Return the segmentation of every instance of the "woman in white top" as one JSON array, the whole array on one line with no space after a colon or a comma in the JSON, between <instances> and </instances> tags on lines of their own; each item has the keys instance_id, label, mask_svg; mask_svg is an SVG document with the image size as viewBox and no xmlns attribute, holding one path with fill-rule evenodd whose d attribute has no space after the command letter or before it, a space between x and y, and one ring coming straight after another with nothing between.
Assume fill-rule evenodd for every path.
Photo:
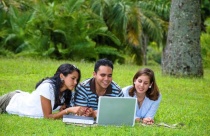
<instances>
[{"instance_id":1,"label":"woman in white top","mask_svg":"<svg viewBox=\"0 0 210 136\"><path fill-rule=\"evenodd\" d=\"M156 84L154 72L151 69L145 68L144 69L137 71L133 78L133 85L128 86L123 88L122 90L124 94L124 97L133 97L137 98L136 111L136 117L135 117L137 122L141 122L147 124L153 124L154 122L154 117L157 110L159 106L161 99L161 95L158 88L157 84Z\"/></svg>"},{"instance_id":2,"label":"woman in white top","mask_svg":"<svg viewBox=\"0 0 210 136\"><path fill-rule=\"evenodd\" d=\"M69 64L63 64L58 67L58 68L54 76L47 78L43 79L39 82L37 83L36 88L32 93L25 92L18 90L11 92L0 97L0 112L3 113L16 114L22 116L26 116L36 118L49 118L56 119L61 118L65 114L74 113L78 113L79 109L83 107L68 107L71 105L70 102L73 98L72 91L76 87L80 80L81 74L79 69L73 65ZM58 112L54 112L52 111L57 111L55 110L59 110Z\"/></svg>"}]
</instances>

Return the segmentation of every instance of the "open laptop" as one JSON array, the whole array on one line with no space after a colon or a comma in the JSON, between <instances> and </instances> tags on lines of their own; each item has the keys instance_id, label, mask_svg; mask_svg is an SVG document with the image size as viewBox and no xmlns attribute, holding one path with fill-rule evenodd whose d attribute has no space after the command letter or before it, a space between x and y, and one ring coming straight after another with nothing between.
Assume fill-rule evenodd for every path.
<instances>
[{"instance_id":1,"label":"open laptop","mask_svg":"<svg viewBox=\"0 0 210 136\"><path fill-rule=\"evenodd\" d=\"M136 104L137 100L136 98L124 97L110 97L102 96L100 97L99 98L98 109L97 114L97 118L96 123L99 125L113 125L120 126L124 125L129 126L134 126L135 124L135 118Z\"/></svg>"}]
</instances>

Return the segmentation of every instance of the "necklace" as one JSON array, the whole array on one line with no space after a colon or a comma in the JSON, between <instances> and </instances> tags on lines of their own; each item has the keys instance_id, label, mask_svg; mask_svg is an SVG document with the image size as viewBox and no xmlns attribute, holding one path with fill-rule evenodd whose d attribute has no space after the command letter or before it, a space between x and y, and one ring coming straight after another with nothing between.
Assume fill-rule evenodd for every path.
<instances>
[{"instance_id":1,"label":"necklace","mask_svg":"<svg viewBox=\"0 0 210 136\"><path fill-rule=\"evenodd\" d=\"M143 99L139 100L137 96L138 106L140 108L143 102L145 97Z\"/></svg>"}]
</instances>

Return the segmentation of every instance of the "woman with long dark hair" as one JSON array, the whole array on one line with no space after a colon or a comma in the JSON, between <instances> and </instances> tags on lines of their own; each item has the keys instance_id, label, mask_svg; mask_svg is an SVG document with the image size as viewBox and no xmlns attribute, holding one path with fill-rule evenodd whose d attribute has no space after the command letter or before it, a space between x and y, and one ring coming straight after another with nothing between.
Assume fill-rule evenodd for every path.
<instances>
[{"instance_id":1,"label":"woman with long dark hair","mask_svg":"<svg viewBox=\"0 0 210 136\"><path fill-rule=\"evenodd\" d=\"M81 77L81 73L79 69L75 66L71 64L63 64L58 67L58 68L54 76L45 78L40 81L36 84L35 90L31 93L25 92L18 90L11 92L0 97L0 112L3 113L16 114L22 116L26 116L36 118L50 118L54 119L61 118L65 114L73 113L77 113L79 109L83 107L71 107L71 100L73 100L72 90L76 87L79 82ZM57 110L60 110L57 112L53 112Z\"/></svg>"}]
</instances>

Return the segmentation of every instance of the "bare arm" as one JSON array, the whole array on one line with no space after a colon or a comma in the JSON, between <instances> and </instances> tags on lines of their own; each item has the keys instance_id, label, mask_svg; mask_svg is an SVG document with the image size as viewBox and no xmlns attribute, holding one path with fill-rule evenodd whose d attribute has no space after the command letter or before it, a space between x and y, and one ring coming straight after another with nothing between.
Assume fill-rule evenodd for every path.
<instances>
[{"instance_id":1,"label":"bare arm","mask_svg":"<svg viewBox=\"0 0 210 136\"><path fill-rule=\"evenodd\" d=\"M51 102L50 100L42 96L40 96L41 98L42 111L43 111L44 118L58 119L63 117L63 115L71 113L77 113L80 108L79 106L77 107L70 107L64 110L62 110L57 113L52 113Z\"/></svg>"},{"instance_id":2,"label":"bare arm","mask_svg":"<svg viewBox=\"0 0 210 136\"><path fill-rule=\"evenodd\" d=\"M96 118L97 116L97 110L93 110L92 108L84 107L86 106L81 106L77 112L76 114L80 116L85 116L92 117Z\"/></svg>"}]
</instances>

